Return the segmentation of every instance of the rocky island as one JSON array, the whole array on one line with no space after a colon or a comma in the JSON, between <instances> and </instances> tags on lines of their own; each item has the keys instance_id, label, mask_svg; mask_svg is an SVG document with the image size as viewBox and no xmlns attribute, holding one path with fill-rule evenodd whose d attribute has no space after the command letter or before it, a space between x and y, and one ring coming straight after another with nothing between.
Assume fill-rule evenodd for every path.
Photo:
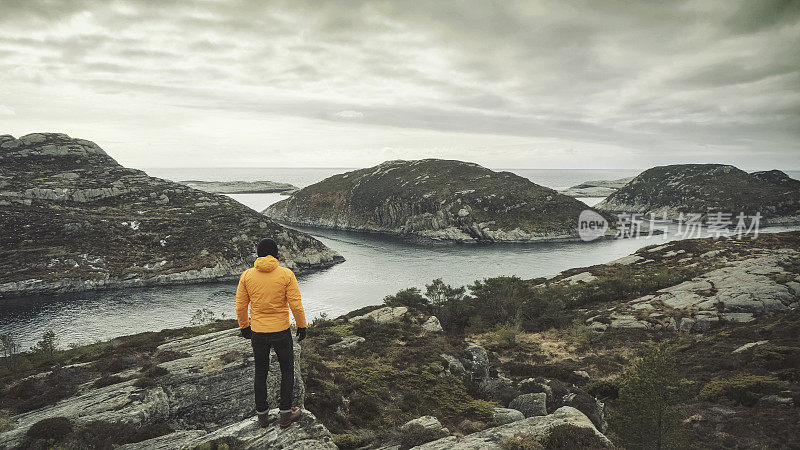
<instances>
[{"instance_id":1,"label":"rocky island","mask_svg":"<svg viewBox=\"0 0 800 450\"><path fill-rule=\"evenodd\" d=\"M237 335L234 321L219 321L189 328L134 335L66 350L48 351L45 345L0 359L0 448L110 448L121 444L123 449L222 448L256 449L269 448L322 449L346 448L419 449L645 448L667 441L673 448L779 448L800 439L800 393L798 333L800 329L800 232L762 234L757 240L699 239L654 244L613 262L568 270L548 279L489 278L459 289L435 280L423 291L408 288L385 298L382 305L369 306L334 319L319 318L310 325L308 339L295 346L296 364L295 402L306 406L303 420L285 430L257 428L251 399L253 361L248 342ZM274 357L268 381L273 396L277 388L279 371Z\"/></svg>"},{"instance_id":2,"label":"rocky island","mask_svg":"<svg viewBox=\"0 0 800 450\"><path fill-rule=\"evenodd\" d=\"M635 177L628 177L614 180L597 180L587 181L558 192L573 197L606 197L612 194L632 180Z\"/></svg>"},{"instance_id":3,"label":"rocky island","mask_svg":"<svg viewBox=\"0 0 800 450\"><path fill-rule=\"evenodd\" d=\"M280 193L288 195L299 189L291 184L264 180L260 181L214 181L186 180L179 183L210 193L225 194L248 193Z\"/></svg>"},{"instance_id":4,"label":"rocky island","mask_svg":"<svg viewBox=\"0 0 800 450\"><path fill-rule=\"evenodd\" d=\"M800 182L777 170L748 173L733 166L718 164L683 164L656 167L646 170L598 204L596 208L615 213L650 213L670 219L677 219L681 213L692 213L701 214L705 217L716 212L751 215L759 211L767 224L800 223Z\"/></svg>"},{"instance_id":5,"label":"rocky island","mask_svg":"<svg viewBox=\"0 0 800 450\"><path fill-rule=\"evenodd\" d=\"M298 191L289 198L271 205L263 214L276 220L291 224L339 229L410 235L433 239L466 242L523 242L577 239L577 218L586 207L583 203L509 172L496 172L472 163L451 160L425 159L413 161L394 160L372 167L335 175Z\"/></svg>"},{"instance_id":6,"label":"rocky island","mask_svg":"<svg viewBox=\"0 0 800 450\"><path fill-rule=\"evenodd\" d=\"M299 272L321 269L342 261L340 256L309 235L285 228L227 197L204 192L173 182L151 177L141 171L123 167L92 142L62 134L38 133L17 138L7 135L0 136L0 291L0 297L47 292L62 292L114 287L193 282L233 277L252 264L255 244L263 236L272 236L279 244L282 262Z\"/></svg>"}]
</instances>

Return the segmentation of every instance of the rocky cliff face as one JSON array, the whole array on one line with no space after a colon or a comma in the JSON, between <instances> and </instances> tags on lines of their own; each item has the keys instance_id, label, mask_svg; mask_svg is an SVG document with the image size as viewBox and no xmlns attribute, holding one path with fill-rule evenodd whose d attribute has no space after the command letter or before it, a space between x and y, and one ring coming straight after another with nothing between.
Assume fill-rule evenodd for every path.
<instances>
[{"instance_id":1,"label":"rocky cliff face","mask_svg":"<svg viewBox=\"0 0 800 450\"><path fill-rule=\"evenodd\" d=\"M93 142L60 134L31 134L17 139L7 135L0 137L0 296L154 284L192 282L235 276L253 263L255 243L268 235L278 240L282 262L298 272L320 269L334 264L342 258L311 236L282 227L229 198L196 190L177 183L151 177L141 171L122 167Z\"/></svg>"},{"instance_id":2,"label":"rocky cliff face","mask_svg":"<svg viewBox=\"0 0 800 450\"><path fill-rule=\"evenodd\" d=\"M509 172L495 172L475 164L448 160L427 159L414 161L389 161L373 167L336 175L300 190L290 197L267 208L263 213L277 220L295 224L341 229L412 235L435 239L469 242L522 242L577 238L577 221L579 213L587 207L582 203Z\"/></svg>"},{"instance_id":3,"label":"rocky cliff face","mask_svg":"<svg viewBox=\"0 0 800 450\"><path fill-rule=\"evenodd\" d=\"M656 167L646 170L598 204L596 208L612 212L639 213L653 213L660 217L664 215L672 219L677 219L680 213L698 213L706 215L716 212L732 213L735 217L740 211L750 216L758 212L770 223L800 223L800 181L792 179L782 172L775 170L750 174L730 165L712 164L685 164Z\"/></svg>"}]
</instances>

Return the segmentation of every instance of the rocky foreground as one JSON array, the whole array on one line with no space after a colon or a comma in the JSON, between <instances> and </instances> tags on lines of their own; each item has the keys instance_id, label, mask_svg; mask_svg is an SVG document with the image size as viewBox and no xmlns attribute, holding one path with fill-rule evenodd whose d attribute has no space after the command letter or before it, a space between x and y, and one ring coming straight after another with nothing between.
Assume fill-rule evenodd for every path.
<instances>
[{"instance_id":1,"label":"rocky foreground","mask_svg":"<svg viewBox=\"0 0 800 450\"><path fill-rule=\"evenodd\" d=\"M426 159L413 161L387 161L377 166L336 175L301 190L266 209L264 214L279 221L300 225L359 231L380 232L462 242L525 242L551 240L577 239L577 217L586 207L583 203L508 172L495 172L475 164L448 160Z\"/></svg>"},{"instance_id":2,"label":"rocky foreground","mask_svg":"<svg viewBox=\"0 0 800 450\"><path fill-rule=\"evenodd\" d=\"M176 183L152 177L141 171L123 167L92 142L62 134L38 133L16 139L8 135L0 136L0 297L48 292L76 291L112 287L194 282L235 276L253 263L255 242L269 235L278 241L282 262L298 272L322 269L343 259L311 236L281 226L225 196L211 194Z\"/></svg>"},{"instance_id":3,"label":"rocky foreground","mask_svg":"<svg viewBox=\"0 0 800 450\"><path fill-rule=\"evenodd\" d=\"M299 189L293 184L270 181L212 181L186 180L179 183L207 192L221 194L250 193L280 193L288 195Z\"/></svg>"},{"instance_id":4,"label":"rocky foreground","mask_svg":"<svg viewBox=\"0 0 800 450\"><path fill-rule=\"evenodd\" d=\"M706 218L716 212L732 214L734 218L740 213L747 215L761 214L765 222L771 224L800 223L800 181L791 178L779 170L756 172L751 174L729 165L715 164L682 164L656 167L646 170L594 207L614 213L633 213L652 214L674 220L682 214L699 214Z\"/></svg>"}]
</instances>

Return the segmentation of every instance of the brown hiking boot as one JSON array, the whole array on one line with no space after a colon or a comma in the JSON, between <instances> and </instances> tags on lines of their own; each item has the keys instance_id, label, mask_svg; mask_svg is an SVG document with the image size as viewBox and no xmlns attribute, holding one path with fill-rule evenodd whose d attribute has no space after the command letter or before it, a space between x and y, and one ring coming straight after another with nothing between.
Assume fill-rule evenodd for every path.
<instances>
[{"instance_id":1,"label":"brown hiking boot","mask_svg":"<svg viewBox=\"0 0 800 450\"><path fill-rule=\"evenodd\" d=\"M294 406L287 412L281 412L280 414L278 423L281 428L286 428L290 426L294 422L300 419L302 412L300 408Z\"/></svg>"},{"instance_id":2,"label":"brown hiking boot","mask_svg":"<svg viewBox=\"0 0 800 450\"><path fill-rule=\"evenodd\" d=\"M275 417L272 416L268 413L265 413L261 414L257 414L259 426L262 428L266 428L270 426L275 420Z\"/></svg>"}]
</instances>

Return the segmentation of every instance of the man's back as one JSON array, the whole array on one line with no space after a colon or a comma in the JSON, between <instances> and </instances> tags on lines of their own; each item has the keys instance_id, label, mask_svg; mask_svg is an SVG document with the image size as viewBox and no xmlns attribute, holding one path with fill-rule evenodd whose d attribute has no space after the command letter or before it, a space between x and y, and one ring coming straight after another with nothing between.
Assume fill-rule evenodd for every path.
<instances>
[{"instance_id":1,"label":"man's back","mask_svg":"<svg viewBox=\"0 0 800 450\"><path fill-rule=\"evenodd\" d=\"M271 256L257 258L253 268L248 269L241 275L236 297L236 308L240 329L250 325L253 331L265 333L282 331L290 327L289 311L291 309L298 327L306 327L306 322L298 285L295 275L290 269L279 266L279 262ZM249 320L247 312L248 304L250 309Z\"/></svg>"}]
</instances>

